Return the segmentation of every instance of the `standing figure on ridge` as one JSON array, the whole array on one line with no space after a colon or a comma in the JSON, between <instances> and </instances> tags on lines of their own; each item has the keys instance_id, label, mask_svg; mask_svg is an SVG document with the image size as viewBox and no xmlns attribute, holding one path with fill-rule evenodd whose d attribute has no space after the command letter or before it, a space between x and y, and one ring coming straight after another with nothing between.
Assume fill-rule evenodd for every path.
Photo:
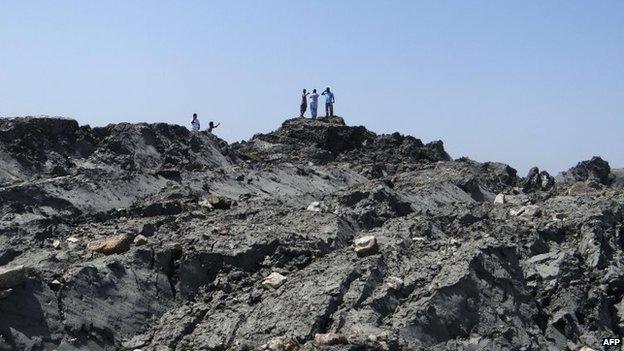
<instances>
[{"instance_id":1,"label":"standing figure on ridge","mask_svg":"<svg viewBox=\"0 0 624 351\"><path fill-rule=\"evenodd\" d=\"M312 95L311 93L309 97L310 99L310 110L312 119L316 119L317 115L317 111L319 94L317 93L316 89L313 89Z\"/></svg>"},{"instance_id":2,"label":"standing figure on ridge","mask_svg":"<svg viewBox=\"0 0 624 351\"><path fill-rule=\"evenodd\" d=\"M326 117L332 116L333 118L334 114L333 109L333 105L335 101L334 94L331 92L329 87L327 87L325 91L321 95L325 95L326 101L325 107L326 111Z\"/></svg>"},{"instance_id":3,"label":"standing figure on ridge","mask_svg":"<svg viewBox=\"0 0 624 351\"><path fill-rule=\"evenodd\" d=\"M305 112L306 112L307 106L307 95L309 95L310 94L306 92L306 89L303 89L301 105L300 106L300 117L303 117Z\"/></svg>"},{"instance_id":4,"label":"standing figure on ridge","mask_svg":"<svg viewBox=\"0 0 624 351\"><path fill-rule=\"evenodd\" d=\"M210 120L208 130L206 130L210 133L212 133L212 130L216 128L220 125L220 123L214 124L212 120L211 122Z\"/></svg>"},{"instance_id":5,"label":"standing figure on ridge","mask_svg":"<svg viewBox=\"0 0 624 351\"><path fill-rule=\"evenodd\" d=\"M197 113L194 113L193 116L191 123L193 131L199 131L200 129L200 123L197 116Z\"/></svg>"}]
</instances>

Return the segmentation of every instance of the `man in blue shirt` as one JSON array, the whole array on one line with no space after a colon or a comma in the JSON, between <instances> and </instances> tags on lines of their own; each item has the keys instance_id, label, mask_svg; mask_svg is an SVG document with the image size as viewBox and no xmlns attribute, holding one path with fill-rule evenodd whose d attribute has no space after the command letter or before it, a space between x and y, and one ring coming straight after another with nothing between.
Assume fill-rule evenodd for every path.
<instances>
[{"instance_id":1,"label":"man in blue shirt","mask_svg":"<svg viewBox=\"0 0 624 351\"><path fill-rule=\"evenodd\" d=\"M327 87L325 91L321 95L325 95L326 101L325 105L326 113L326 117L331 116L333 117L334 115L333 109L333 105L335 101L334 94L331 92L329 87Z\"/></svg>"}]
</instances>

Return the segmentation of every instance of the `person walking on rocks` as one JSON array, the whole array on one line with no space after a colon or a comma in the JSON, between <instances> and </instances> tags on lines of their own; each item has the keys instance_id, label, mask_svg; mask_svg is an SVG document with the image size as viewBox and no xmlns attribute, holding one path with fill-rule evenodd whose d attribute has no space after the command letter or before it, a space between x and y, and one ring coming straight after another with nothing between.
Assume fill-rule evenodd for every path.
<instances>
[{"instance_id":1,"label":"person walking on rocks","mask_svg":"<svg viewBox=\"0 0 624 351\"><path fill-rule=\"evenodd\" d=\"M309 97L310 99L310 110L312 119L316 119L317 115L318 101L319 95L316 90L317 89L313 89L312 95L311 93Z\"/></svg>"},{"instance_id":2,"label":"person walking on rocks","mask_svg":"<svg viewBox=\"0 0 624 351\"><path fill-rule=\"evenodd\" d=\"M326 113L326 117L332 116L333 117L334 116L333 107L335 100L334 94L331 92L329 87L327 87L325 91L321 94L325 96L326 100L325 107Z\"/></svg>"},{"instance_id":3,"label":"person walking on rocks","mask_svg":"<svg viewBox=\"0 0 624 351\"><path fill-rule=\"evenodd\" d=\"M309 93L307 93L306 89L303 89L301 105L300 106L300 117L303 117L307 109L307 95L308 97Z\"/></svg>"},{"instance_id":4,"label":"person walking on rocks","mask_svg":"<svg viewBox=\"0 0 624 351\"><path fill-rule=\"evenodd\" d=\"M210 133L212 133L212 130L216 128L220 125L220 123L214 124L212 120L211 122L210 120L208 130L206 130Z\"/></svg>"},{"instance_id":5,"label":"person walking on rocks","mask_svg":"<svg viewBox=\"0 0 624 351\"><path fill-rule=\"evenodd\" d=\"M199 131L200 129L200 123L197 116L197 113L194 113L193 116L193 118L191 122L192 127L193 131Z\"/></svg>"}]
</instances>

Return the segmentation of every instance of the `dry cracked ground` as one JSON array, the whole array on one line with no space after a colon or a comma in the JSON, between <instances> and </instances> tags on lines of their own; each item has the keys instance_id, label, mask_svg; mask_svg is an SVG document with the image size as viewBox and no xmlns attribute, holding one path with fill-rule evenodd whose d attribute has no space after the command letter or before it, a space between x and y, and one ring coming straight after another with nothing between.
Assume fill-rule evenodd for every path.
<instances>
[{"instance_id":1,"label":"dry cracked ground","mask_svg":"<svg viewBox=\"0 0 624 351\"><path fill-rule=\"evenodd\" d=\"M361 127L347 126L341 118L291 119L273 132L231 145L206 132L191 133L184 127L164 124L118 124L94 129L67 119L26 117L0 120L0 350L425 350L600 350L602 338L624 336L624 275L622 256L624 245L624 197L622 173L598 157L583 162L554 177L535 168L524 178L506 164L450 158L439 141L426 144L415 138L398 134L377 135Z\"/></svg>"}]
</instances>

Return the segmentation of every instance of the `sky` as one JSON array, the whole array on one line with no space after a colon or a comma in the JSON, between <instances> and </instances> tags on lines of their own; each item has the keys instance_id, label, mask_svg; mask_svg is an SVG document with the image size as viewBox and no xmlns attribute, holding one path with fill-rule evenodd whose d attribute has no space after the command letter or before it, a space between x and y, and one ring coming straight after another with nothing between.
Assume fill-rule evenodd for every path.
<instances>
[{"instance_id":1,"label":"sky","mask_svg":"<svg viewBox=\"0 0 624 351\"><path fill-rule=\"evenodd\" d=\"M165 122L190 126L191 114L196 112L205 127L210 119L223 123L214 133L230 142L249 139L253 134L277 129L284 120L298 115L301 89L332 87L336 97L335 112L352 125L362 125L379 134L397 131L428 141L441 139L452 158L465 156L478 161L505 161L524 175L532 165L556 173L598 154L615 167L624 167L624 0L430 1L283 0L189 1L0 1L0 116L46 115L71 117L92 127L121 122Z\"/></svg>"}]
</instances>

